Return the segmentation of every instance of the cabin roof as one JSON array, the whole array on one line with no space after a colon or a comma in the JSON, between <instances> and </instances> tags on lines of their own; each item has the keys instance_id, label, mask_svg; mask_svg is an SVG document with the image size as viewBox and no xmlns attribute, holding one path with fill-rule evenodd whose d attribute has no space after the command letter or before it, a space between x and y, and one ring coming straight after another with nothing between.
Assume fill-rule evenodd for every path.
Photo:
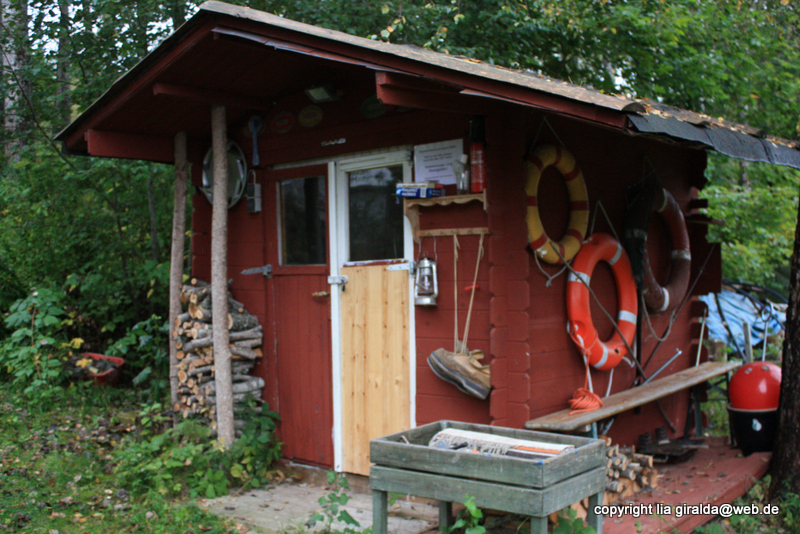
<instances>
[{"instance_id":1,"label":"cabin roof","mask_svg":"<svg viewBox=\"0 0 800 534\"><path fill-rule=\"evenodd\" d=\"M172 162L171 143L163 144L181 130L194 137L210 136L209 103L227 105L229 123L242 122L255 111L268 112L276 100L331 78L343 85L366 76L374 77L380 98L422 107L442 108L459 99L480 102L504 101L596 123L632 134L655 136L665 142L687 143L700 149L711 149L732 157L800 168L800 151L796 142L770 136L755 128L645 100L635 100L568 83L527 71L519 71L405 45L390 44L293 21L272 14L211 0L202 4L196 14L116 82L81 115L56 136L68 152ZM152 150L125 152L133 139L138 146L152 146Z\"/></svg>"}]
</instances>

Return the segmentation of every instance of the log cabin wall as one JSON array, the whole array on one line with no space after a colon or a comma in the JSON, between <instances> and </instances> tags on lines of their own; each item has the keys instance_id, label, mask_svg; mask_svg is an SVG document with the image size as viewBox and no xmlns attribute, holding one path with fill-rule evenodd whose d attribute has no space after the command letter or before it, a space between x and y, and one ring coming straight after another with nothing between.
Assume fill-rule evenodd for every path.
<instances>
[{"instance_id":1,"label":"log cabin wall","mask_svg":"<svg viewBox=\"0 0 800 534\"><path fill-rule=\"evenodd\" d=\"M549 288L527 245L524 154L538 144L562 142L581 165L588 188L592 218L600 200L618 236L622 234L627 188L642 177L646 157L685 212L703 181L706 154L638 137L625 136L583 121L548 115L548 129L540 112L509 106L496 106L486 120L487 140L488 214L479 203L420 208L420 229L488 226L471 317L468 347L483 350L492 369L493 392L485 402L468 396L436 377L427 366L426 357L438 347L453 350L454 316L453 237L424 238L414 253L438 258L440 296L436 308L416 307L416 424L448 419L521 428L529 419L564 408L576 389L584 385L585 369L577 349L566 333L565 272L553 280ZM263 212L248 214L244 200L229 211L229 275L235 280L232 291L265 326L264 356L254 372L265 379L264 399L281 412L274 346L274 319L292 305L272 298L269 281L260 275L242 276L240 271L277 261L267 253L272 235L268 229L277 222L275 188L267 170L270 165L330 157L361 151L463 138L467 153L469 108L461 113L389 109L381 119L363 119L356 108L370 93L366 86L353 99L325 104L332 109L317 129L295 130L283 135L265 131L258 142L263 167L257 170L257 180L263 185ZM700 314L696 306L686 305L647 370L652 373L680 347L684 353L664 372L664 376L693 364L692 337L698 334L694 318ZM560 237L567 224L568 200L563 181L554 169L545 171L539 191L542 218L548 234ZM200 193L193 196L192 270L195 276L206 279L210 271L210 205ZM463 337L479 242L478 236L459 236L458 275L458 338ZM619 416L610 431L613 439L633 444L640 434L666 424L654 405ZM666 277L670 240L657 222L648 229L650 256L658 277ZM616 316L615 284L609 268L601 263L593 274L593 287L605 309ZM680 436L684 427L689 395L684 392L661 401ZM615 369L611 393L629 388L636 372L623 362ZM602 339L609 337L613 329L595 303L591 312ZM693 252L706 250L705 227L690 224ZM609 372L592 372L594 390L603 396L609 383ZM657 341L645 325L642 353L647 360ZM668 315L651 315L653 330L661 336L667 328ZM251 157L250 143L241 128L229 133ZM298 99L279 111L299 112L308 102ZM603 214L596 214L595 231L610 232ZM347 140L342 144L322 147L321 140L337 137ZM551 277L561 269L541 262L541 269ZM707 279L720 278L717 263L705 272ZM694 255L693 274L704 259ZM199 185L200 169L195 165L194 182Z\"/></svg>"}]
</instances>

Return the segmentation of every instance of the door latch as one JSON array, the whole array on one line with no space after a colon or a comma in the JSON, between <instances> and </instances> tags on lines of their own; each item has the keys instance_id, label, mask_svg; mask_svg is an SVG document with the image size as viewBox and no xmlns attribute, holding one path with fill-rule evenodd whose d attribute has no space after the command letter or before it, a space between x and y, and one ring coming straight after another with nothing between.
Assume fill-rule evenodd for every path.
<instances>
[{"instance_id":1,"label":"door latch","mask_svg":"<svg viewBox=\"0 0 800 534\"><path fill-rule=\"evenodd\" d=\"M342 285L342 291L345 291L346 284L348 281L348 277L344 275L338 276L328 276L328 283L331 285Z\"/></svg>"},{"instance_id":2,"label":"door latch","mask_svg":"<svg viewBox=\"0 0 800 534\"><path fill-rule=\"evenodd\" d=\"M264 266L255 268L247 269L241 272L242 275L263 274L267 278L272 278L272 268L271 264L269 264Z\"/></svg>"}]
</instances>

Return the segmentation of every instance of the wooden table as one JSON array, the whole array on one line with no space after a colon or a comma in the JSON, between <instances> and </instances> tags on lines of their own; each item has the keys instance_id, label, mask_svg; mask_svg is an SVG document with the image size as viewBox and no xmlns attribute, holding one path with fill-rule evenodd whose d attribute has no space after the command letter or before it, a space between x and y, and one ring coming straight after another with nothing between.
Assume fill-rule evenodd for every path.
<instances>
[{"instance_id":1,"label":"wooden table","mask_svg":"<svg viewBox=\"0 0 800 534\"><path fill-rule=\"evenodd\" d=\"M373 490L373 533L387 534L387 508L389 492L420 496L439 501L440 531L452 524L452 502L465 502L467 496L474 497L476 506L527 515L531 518L531 534L547 534L548 515L585 498L589 498L589 525L602 534L603 515L594 514L595 505L601 505L606 482L605 442L595 439L446 421L442 421L370 441L371 461L375 463L370 469L370 485ZM445 428L455 428L515 438L575 445L575 449L544 460L529 460L504 456L485 456L462 451L431 448L427 444L435 434Z\"/></svg>"}]
</instances>

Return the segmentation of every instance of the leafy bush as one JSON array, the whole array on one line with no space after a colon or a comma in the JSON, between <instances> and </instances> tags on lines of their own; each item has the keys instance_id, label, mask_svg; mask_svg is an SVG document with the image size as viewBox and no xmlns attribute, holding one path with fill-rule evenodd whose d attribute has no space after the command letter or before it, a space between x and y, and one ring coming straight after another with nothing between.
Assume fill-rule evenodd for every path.
<instances>
[{"instance_id":1,"label":"leafy bush","mask_svg":"<svg viewBox=\"0 0 800 534\"><path fill-rule=\"evenodd\" d=\"M126 369L134 373L133 383L137 386L148 384L148 388L141 393L154 400L160 399L169 387L169 323L157 315L152 315L149 319L137 323L127 331L125 335L112 344L106 351L106 355L124 358L126 362Z\"/></svg>"},{"instance_id":2,"label":"leafy bush","mask_svg":"<svg viewBox=\"0 0 800 534\"><path fill-rule=\"evenodd\" d=\"M62 324L66 315L65 308L68 300L64 294L47 288L42 288L15 302L4 322L11 333L0 345L0 372L8 376L16 387L20 388L23 394L30 398L44 401L52 396L54 388L59 388L63 378L62 361L69 349L80 345L81 340L67 341L62 330Z\"/></svg>"},{"instance_id":3,"label":"leafy bush","mask_svg":"<svg viewBox=\"0 0 800 534\"><path fill-rule=\"evenodd\" d=\"M158 413L162 406L155 404L145 411L140 420L143 430L139 440L120 447L115 452L115 459L118 463L115 470L122 483L134 494L143 494L152 489L164 496L184 496L213 498L227 493L230 486L235 485L241 487L258 486L267 482L267 477L271 464L280 457L280 444L274 439L275 421L278 415L264 407L260 414L254 412L248 419L241 436L227 452L211 439L211 431L206 425L190 420L183 421L173 428L153 435L149 430L166 417Z\"/></svg>"}]
</instances>

